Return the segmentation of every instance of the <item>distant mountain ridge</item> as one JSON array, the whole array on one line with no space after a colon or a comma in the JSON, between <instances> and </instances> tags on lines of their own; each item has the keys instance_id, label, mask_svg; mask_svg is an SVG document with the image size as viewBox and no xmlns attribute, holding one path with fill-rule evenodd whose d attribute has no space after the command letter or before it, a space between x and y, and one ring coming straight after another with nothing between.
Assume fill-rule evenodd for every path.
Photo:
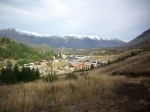
<instances>
[{"instance_id":1,"label":"distant mountain ridge","mask_svg":"<svg viewBox=\"0 0 150 112\"><path fill-rule=\"evenodd\" d=\"M52 47L57 48L65 47L66 48L98 48L111 47L115 47L120 46L126 43L122 41L117 39L104 39L100 37L93 35L87 36L89 35L77 35L71 34L73 35L54 36L43 36L34 32L29 32L27 31L23 32L14 28L9 28L7 29L2 29L0 30L0 34L1 36L5 36L10 38L24 43L33 44L37 44L41 45L42 44L46 44Z\"/></svg>"}]
</instances>

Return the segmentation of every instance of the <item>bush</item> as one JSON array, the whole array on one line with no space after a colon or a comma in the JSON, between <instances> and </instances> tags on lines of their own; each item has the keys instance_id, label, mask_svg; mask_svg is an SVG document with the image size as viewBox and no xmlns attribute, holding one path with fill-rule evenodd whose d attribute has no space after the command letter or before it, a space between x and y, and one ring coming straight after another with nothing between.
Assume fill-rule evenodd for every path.
<instances>
[{"instance_id":1,"label":"bush","mask_svg":"<svg viewBox=\"0 0 150 112\"><path fill-rule=\"evenodd\" d=\"M8 60L7 62L7 66L8 68L12 67L12 65L11 61Z\"/></svg>"},{"instance_id":2,"label":"bush","mask_svg":"<svg viewBox=\"0 0 150 112\"><path fill-rule=\"evenodd\" d=\"M43 79L44 81L49 82L54 82L58 80L58 76L56 74L52 75L49 74L43 77Z\"/></svg>"},{"instance_id":3,"label":"bush","mask_svg":"<svg viewBox=\"0 0 150 112\"><path fill-rule=\"evenodd\" d=\"M18 61L17 60L17 64L21 66L23 66L23 65L28 63L28 60L27 59L23 59Z\"/></svg>"},{"instance_id":4,"label":"bush","mask_svg":"<svg viewBox=\"0 0 150 112\"><path fill-rule=\"evenodd\" d=\"M71 73L68 73L65 78L67 80L77 80L78 78L75 74Z\"/></svg>"},{"instance_id":5,"label":"bush","mask_svg":"<svg viewBox=\"0 0 150 112\"><path fill-rule=\"evenodd\" d=\"M110 65L111 63L109 59L107 65Z\"/></svg>"}]
</instances>

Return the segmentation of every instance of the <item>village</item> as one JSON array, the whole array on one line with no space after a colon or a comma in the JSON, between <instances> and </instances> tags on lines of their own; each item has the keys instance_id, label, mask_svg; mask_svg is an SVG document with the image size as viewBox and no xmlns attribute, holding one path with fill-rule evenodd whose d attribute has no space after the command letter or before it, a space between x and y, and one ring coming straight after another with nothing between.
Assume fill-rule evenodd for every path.
<instances>
[{"instance_id":1,"label":"village","mask_svg":"<svg viewBox=\"0 0 150 112\"><path fill-rule=\"evenodd\" d=\"M106 60L102 61L96 60L92 60L91 61L90 56L77 55L62 55L62 58L58 59L56 59L55 56L53 60L44 59L40 61L35 62L27 64L24 64L24 67L30 67L31 69L34 68L38 68L41 75L42 76L50 74L55 74L59 75L69 73L75 71L83 71L92 69L96 69L107 64L107 61Z\"/></svg>"}]
</instances>

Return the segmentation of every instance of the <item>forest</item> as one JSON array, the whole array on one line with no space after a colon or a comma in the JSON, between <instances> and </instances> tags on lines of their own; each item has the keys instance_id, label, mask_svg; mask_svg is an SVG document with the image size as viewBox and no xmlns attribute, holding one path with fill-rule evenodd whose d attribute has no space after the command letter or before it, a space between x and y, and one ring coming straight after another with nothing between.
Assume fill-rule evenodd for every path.
<instances>
[{"instance_id":1,"label":"forest","mask_svg":"<svg viewBox=\"0 0 150 112\"><path fill-rule=\"evenodd\" d=\"M31 61L35 61L43 59L52 59L53 57L53 56L57 55L52 51L54 50L47 51L40 49L35 49L22 43L18 43L6 37L0 37L0 57L5 59L6 58L17 60L22 59L27 59Z\"/></svg>"}]
</instances>

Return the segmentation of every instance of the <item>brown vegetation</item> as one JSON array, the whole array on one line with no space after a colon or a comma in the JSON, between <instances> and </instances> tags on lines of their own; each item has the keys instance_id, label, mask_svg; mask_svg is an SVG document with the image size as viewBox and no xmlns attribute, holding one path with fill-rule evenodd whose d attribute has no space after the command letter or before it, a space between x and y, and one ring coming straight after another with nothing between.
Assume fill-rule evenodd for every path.
<instances>
[{"instance_id":1,"label":"brown vegetation","mask_svg":"<svg viewBox=\"0 0 150 112\"><path fill-rule=\"evenodd\" d=\"M93 60L95 60L106 61L104 60L108 61L108 60L112 61L117 60L118 57L122 57L122 56L130 54L132 51L128 51L114 55L113 53L113 55L109 55L99 56L92 56L88 59Z\"/></svg>"},{"instance_id":2,"label":"brown vegetation","mask_svg":"<svg viewBox=\"0 0 150 112\"><path fill-rule=\"evenodd\" d=\"M142 53L142 54L129 58L120 62L103 67L99 69L88 71L87 79L80 76L77 80L66 80L62 79L52 83L48 82L44 82L41 80L34 82L17 84L13 85L0 85L0 111L5 112L39 112L43 111L48 112L103 112L113 111L120 112L129 112L134 111L138 112L142 111L143 112L148 112L150 105L150 77L129 78L124 76L111 76L116 70L117 74L119 70L123 71L124 73L128 71L132 72L137 71L150 71L149 65L150 53ZM80 73L75 74L79 75Z\"/></svg>"},{"instance_id":3,"label":"brown vegetation","mask_svg":"<svg viewBox=\"0 0 150 112\"><path fill-rule=\"evenodd\" d=\"M113 88L113 94L98 95L94 97L87 99L84 100L80 103L75 104L71 106L70 105L70 110L67 112L113 112L111 111L118 112L149 112L150 108L150 95L149 97L150 91L150 84L149 87L146 83L142 83L142 81L146 81L150 82L146 79L142 78L141 79L137 78L135 79L128 79L128 82L122 82L120 85Z\"/></svg>"},{"instance_id":4,"label":"brown vegetation","mask_svg":"<svg viewBox=\"0 0 150 112\"><path fill-rule=\"evenodd\" d=\"M134 74L132 75L136 74L145 73L149 74L150 72L150 52L144 52L146 53L142 53L140 54L129 58L116 63L112 64L108 66L103 67L94 71L89 72L89 74L101 74L99 75L103 74L108 75L108 74L110 75L114 74L112 75L122 75L120 74L126 75L127 72L127 74L129 73L133 73L130 75Z\"/></svg>"},{"instance_id":5,"label":"brown vegetation","mask_svg":"<svg viewBox=\"0 0 150 112\"><path fill-rule=\"evenodd\" d=\"M59 111L61 110L65 111L67 108L67 106L76 102L79 102L84 99L91 98L94 96L99 95L104 95L111 94L111 89L113 88L121 82L127 79L124 77L109 77L105 76L97 77L99 76L94 76L92 77L88 77L88 79L84 80L85 79L81 79L74 81L68 81L70 80L64 81L58 81L53 83L49 83L41 82L42 81L36 82L26 83L14 85L1 86L0 89L0 109L1 111L18 112L27 112L43 110Z\"/></svg>"}]
</instances>

